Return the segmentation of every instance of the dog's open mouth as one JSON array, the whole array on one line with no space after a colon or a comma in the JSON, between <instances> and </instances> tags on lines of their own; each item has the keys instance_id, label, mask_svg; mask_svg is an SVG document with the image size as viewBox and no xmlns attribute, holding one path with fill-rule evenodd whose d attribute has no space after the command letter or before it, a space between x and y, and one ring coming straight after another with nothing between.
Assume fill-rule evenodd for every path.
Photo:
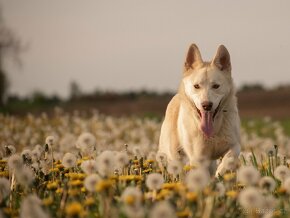
<instances>
[{"instance_id":1,"label":"dog's open mouth","mask_svg":"<svg viewBox=\"0 0 290 218\"><path fill-rule=\"evenodd\" d=\"M211 137L213 134L213 124L215 117L219 111L221 102L220 102L218 106L213 112L211 111L201 111L195 106L198 113L200 117L201 121L201 125L200 127L202 131L206 137Z\"/></svg>"}]
</instances>

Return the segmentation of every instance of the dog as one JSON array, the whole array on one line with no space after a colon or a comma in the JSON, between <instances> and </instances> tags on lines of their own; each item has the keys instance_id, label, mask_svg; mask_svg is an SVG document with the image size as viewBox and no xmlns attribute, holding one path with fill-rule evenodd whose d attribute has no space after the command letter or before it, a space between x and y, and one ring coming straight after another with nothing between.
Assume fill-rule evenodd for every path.
<instances>
[{"instance_id":1,"label":"dog","mask_svg":"<svg viewBox=\"0 0 290 218\"><path fill-rule=\"evenodd\" d=\"M212 61L208 62L203 61L198 47L193 43L188 50L184 66L182 79L177 94L172 98L167 107L165 117L162 124L159 142L159 152L166 154L168 161L180 159L180 150L188 157L190 165L197 166L206 160L208 164L207 166L211 174L215 173L216 176L223 175L226 170L226 160L230 157L237 158L240 152L240 120L238 112L236 94L231 73L231 67L230 54L224 45L220 45ZM218 167L216 166L217 158L221 160Z\"/></svg>"}]
</instances>

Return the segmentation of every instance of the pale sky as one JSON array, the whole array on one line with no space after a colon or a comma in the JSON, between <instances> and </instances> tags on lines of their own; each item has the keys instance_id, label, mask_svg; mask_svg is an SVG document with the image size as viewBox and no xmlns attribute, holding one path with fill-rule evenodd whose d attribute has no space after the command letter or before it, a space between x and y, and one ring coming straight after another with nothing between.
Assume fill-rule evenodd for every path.
<instances>
[{"instance_id":1,"label":"pale sky","mask_svg":"<svg viewBox=\"0 0 290 218\"><path fill-rule=\"evenodd\" d=\"M105 90L139 90L143 88L161 91L177 89L182 73L182 68L187 50L190 44L194 42L199 46L204 60L210 60L214 55L219 44L224 44L228 49L231 55L234 81L238 87L245 83L252 83L259 82L271 87L281 83L285 84L290 82L290 0L245 0L241 1L227 0L214 1L210 0L195 1L191 0L178 1L166 0L118 0L112 1L84 0L0 0L4 17L7 25L12 28L25 44L29 44L28 50L22 54L23 67L19 68L8 65L9 75L11 82L11 92L26 95L37 89L49 94L55 93L67 97L69 85L72 80L77 81L85 92L93 91L97 88Z\"/></svg>"}]
</instances>

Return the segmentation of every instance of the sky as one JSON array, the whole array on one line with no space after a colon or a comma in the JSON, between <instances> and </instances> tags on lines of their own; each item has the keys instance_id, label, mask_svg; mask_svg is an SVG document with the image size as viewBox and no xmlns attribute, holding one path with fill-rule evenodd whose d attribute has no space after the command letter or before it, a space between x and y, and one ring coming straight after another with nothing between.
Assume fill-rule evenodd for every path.
<instances>
[{"instance_id":1,"label":"sky","mask_svg":"<svg viewBox=\"0 0 290 218\"><path fill-rule=\"evenodd\" d=\"M23 1L13 0L0 0L3 15L6 25L12 29L28 48L21 55L22 63L21 67L14 66L12 62L7 62L6 67L10 80L10 93L18 94L22 96L28 95L37 90L41 90L49 95L56 94L66 97L69 95L69 84L75 80L85 92L91 92L97 89L121 91L146 89L161 91L173 91L177 90L182 74L182 70L187 50L191 43L197 43L204 60L211 60L219 44L224 44L230 52L232 64L232 74L237 88L246 83L261 83L269 87L290 83L290 29L289 25L290 17L290 0L245 0L241 1L225 0L214 1L208 0L197 1L191 0L178 1L168 0L105 0L27 0Z\"/></svg>"}]
</instances>

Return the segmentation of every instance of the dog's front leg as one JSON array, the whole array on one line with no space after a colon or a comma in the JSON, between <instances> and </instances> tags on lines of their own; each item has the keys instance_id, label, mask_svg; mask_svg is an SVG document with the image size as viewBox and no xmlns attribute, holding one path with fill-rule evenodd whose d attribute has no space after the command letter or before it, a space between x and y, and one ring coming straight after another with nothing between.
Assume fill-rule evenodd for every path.
<instances>
[{"instance_id":1,"label":"dog's front leg","mask_svg":"<svg viewBox=\"0 0 290 218\"><path fill-rule=\"evenodd\" d=\"M235 159L238 158L238 157L240 153L240 144L236 143L238 144L236 144L232 147L229 150L223 157L221 163L218 165L215 176L218 177L219 175L223 175L225 172L226 171L225 164L226 159L230 157L234 157Z\"/></svg>"}]
</instances>

